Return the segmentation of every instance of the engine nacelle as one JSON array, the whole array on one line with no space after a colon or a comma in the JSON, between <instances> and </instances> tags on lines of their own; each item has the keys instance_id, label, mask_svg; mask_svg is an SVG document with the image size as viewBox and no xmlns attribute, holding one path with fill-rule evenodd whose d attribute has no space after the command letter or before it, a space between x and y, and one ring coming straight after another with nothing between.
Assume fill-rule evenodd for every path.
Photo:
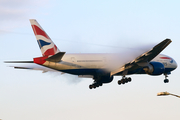
<instances>
[{"instance_id":1,"label":"engine nacelle","mask_svg":"<svg viewBox=\"0 0 180 120\"><path fill-rule=\"evenodd\" d=\"M150 62L149 66L144 68L144 70L147 74L152 75L160 75L164 73L165 69L163 64L159 62Z\"/></svg>"},{"instance_id":2,"label":"engine nacelle","mask_svg":"<svg viewBox=\"0 0 180 120\"><path fill-rule=\"evenodd\" d=\"M113 78L113 76L108 75L106 76L102 76L102 77L101 80L102 78L102 83L108 83L112 82Z\"/></svg>"},{"instance_id":3,"label":"engine nacelle","mask_svg":"<svg viewBox=\"0 0 180 120\"><path fill-rule=\"evenodd\" d=\"M113 80L113 76L110 75L110 73L104 70L100 70L102 69L96 71L96 76L95 74L94 79L97 79L97 81L101 81L103 83L109 83Z\"/></svg>"}]
</instances>

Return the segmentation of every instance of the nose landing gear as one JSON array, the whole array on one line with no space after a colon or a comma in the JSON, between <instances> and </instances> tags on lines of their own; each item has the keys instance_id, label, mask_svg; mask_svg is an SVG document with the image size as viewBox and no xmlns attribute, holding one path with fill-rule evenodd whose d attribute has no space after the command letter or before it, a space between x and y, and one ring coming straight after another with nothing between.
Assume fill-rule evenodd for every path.
<instances>
[{"instance_id":1,"label":"nose landing gear","mask_svg":"<svg viewBox=\"0 0 180 120\"><path fill-rule=\"evenodd\" d=\"M168 77L167 73L163 74L165 75L164 83L168 83L169 81L170 80L166 78Z\"/></svg>"},{"instance_id":2,"label":"nose landing gear","mask_svg":"<svg viewBox=\"0 0 180 120\"><path fill-rule=\"evenodd\" d=\"M119 85L124 84L130 82L131 82L132 79L129 77L128 78L124 76L123 77L120 81L119 79L118 83Z\"/></svg>"}]
</instances>

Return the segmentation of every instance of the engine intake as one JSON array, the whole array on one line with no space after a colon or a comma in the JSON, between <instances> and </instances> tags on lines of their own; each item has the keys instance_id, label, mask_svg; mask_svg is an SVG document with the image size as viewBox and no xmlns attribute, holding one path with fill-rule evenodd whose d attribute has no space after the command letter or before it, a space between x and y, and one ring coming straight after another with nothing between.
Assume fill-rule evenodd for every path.
<instances>
[{"instance_id":1,"label":"engine intake","mask_svg":"<svg viewBox=\"0 0 180 120\"><path fill-rule=\"evenodd\" d=\"M146 73L146 74L153 75L160 75L164 73L165 69L163 64L159 62L150 62L149 66L148 66L143 69Z\"/></svg>"}]
</instances>

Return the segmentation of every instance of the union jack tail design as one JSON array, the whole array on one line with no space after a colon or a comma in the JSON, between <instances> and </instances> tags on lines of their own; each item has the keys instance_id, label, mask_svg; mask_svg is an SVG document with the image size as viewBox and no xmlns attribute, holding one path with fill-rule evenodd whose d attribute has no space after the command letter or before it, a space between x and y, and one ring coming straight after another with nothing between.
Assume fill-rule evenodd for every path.
<instances>
[{"instance_id":1,"label":"union jack tail design","mask_svg":"<svg viewBox=\"0 0 180 120\"><path fill-rule=\"evenodd\" d=\"M39 24L35 19L30 19L30 22L35 35L40 48L42 53L43 57L49 57L56 54L56 53L60 52L58 48L57 47L50 38Z\"/></svg>"}]
</instances>

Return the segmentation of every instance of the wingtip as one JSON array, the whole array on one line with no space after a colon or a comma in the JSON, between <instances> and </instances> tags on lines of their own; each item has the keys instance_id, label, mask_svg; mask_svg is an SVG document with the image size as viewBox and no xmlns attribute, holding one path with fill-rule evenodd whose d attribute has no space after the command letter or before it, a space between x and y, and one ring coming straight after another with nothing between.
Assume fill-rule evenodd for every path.
<instances>
[{"instance_id":1,"label":"wingtip","mask_svg":"<svg viewBox=\"0 0 180 120\"><path fill-rule=\"evenodd\" d=\"M173 42L172 41L172 40L168 38L166 38L165 41Z\"/></svg>"}]
</instances>

